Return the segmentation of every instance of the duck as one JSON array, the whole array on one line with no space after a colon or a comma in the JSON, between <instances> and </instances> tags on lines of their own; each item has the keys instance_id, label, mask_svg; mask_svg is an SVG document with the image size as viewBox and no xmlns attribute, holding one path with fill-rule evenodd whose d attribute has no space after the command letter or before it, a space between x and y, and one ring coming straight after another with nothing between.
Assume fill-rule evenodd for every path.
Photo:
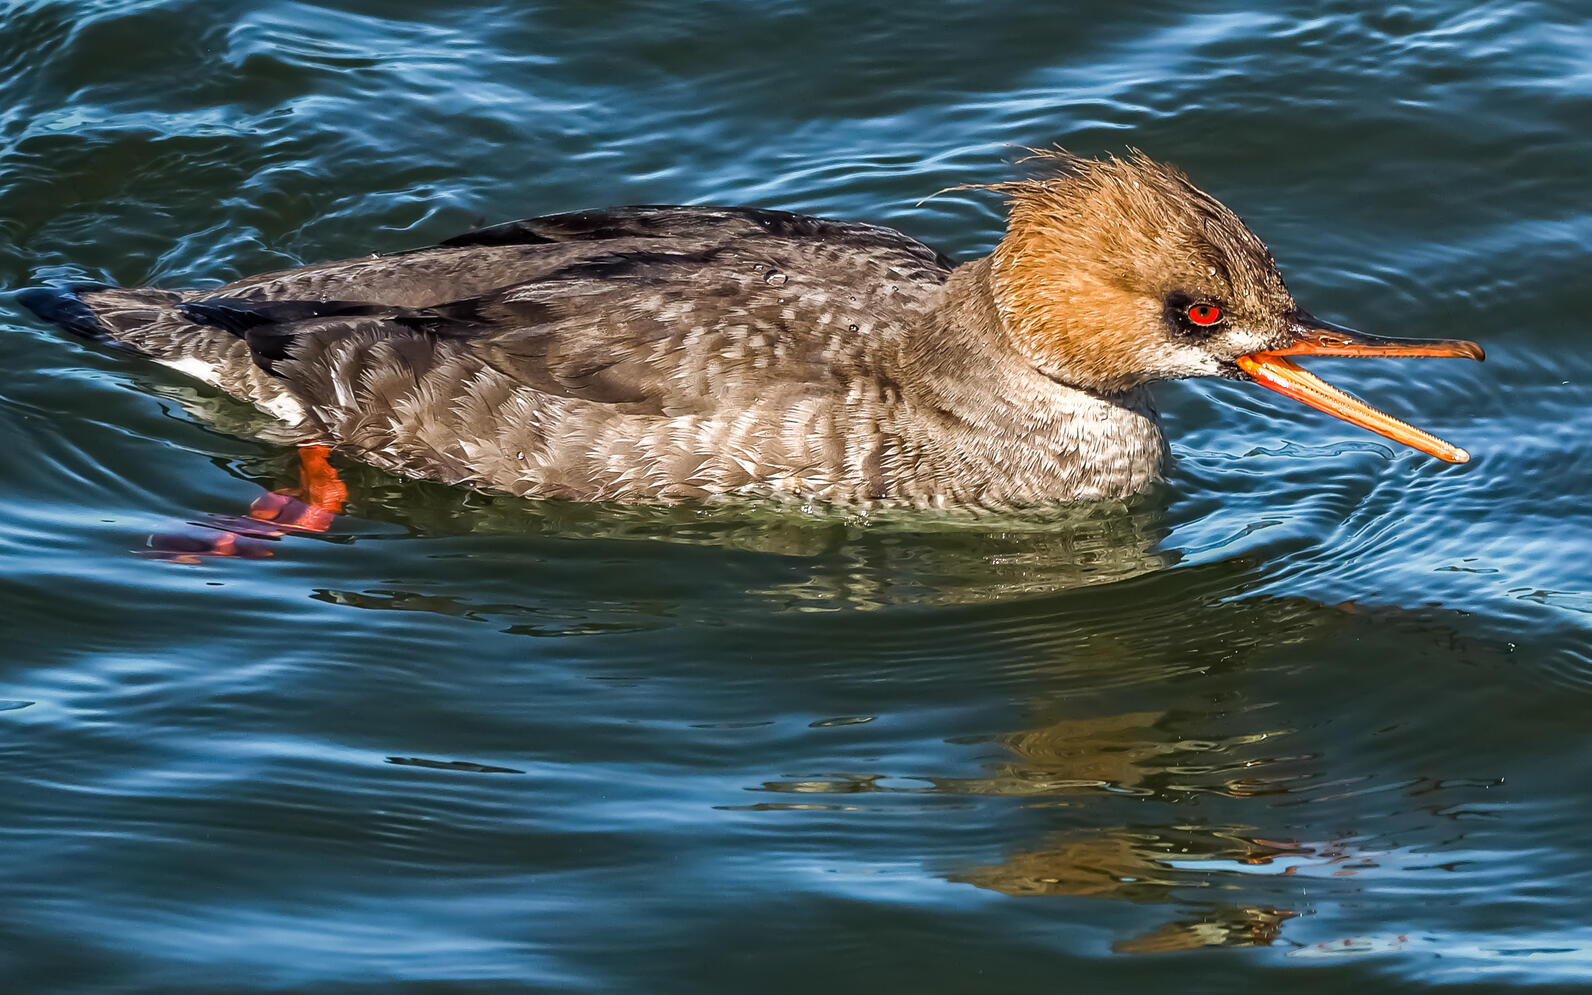
<instances>
[{"instance_id":1,"label":"duck","mask_svg":"<svg viewBox=\"0 0 1592 995\"><path fill-rule=\"evenodd\" d=\"M1032 176L987 186L1006 198L1006 233L989 255L959 264L894 228L749 207L637 206L550 215L478 228L427 248L289 268L195 291L83 284L23 291L19 303L70 332L126 347L271 413L301 449L323 513L343 498L327 457L334 453L402 475L533 498L648 503L770 496L837 504L1000 507L1130 498L1160 480L1170 454L1148 388L1156 381L1205 376L1252 382L1451 463L1469 454L1334 388L1294 363L1295 356L1484 357L1476 342L1377 337L1317 319L1294 301L1267 246L1229 209L1172 166L1135 151L1092 159L1055 149L1037 152Z\"/></svg>"}]
</instances>

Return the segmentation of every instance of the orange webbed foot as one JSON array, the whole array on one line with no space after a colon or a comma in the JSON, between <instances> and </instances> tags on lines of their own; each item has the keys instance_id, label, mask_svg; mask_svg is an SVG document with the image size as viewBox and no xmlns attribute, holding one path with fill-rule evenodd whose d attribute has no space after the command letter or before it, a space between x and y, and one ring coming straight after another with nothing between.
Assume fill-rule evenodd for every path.
<instances>
[{"instance_id":1,"label":"orange webbed foot","mask_svg":"<svg viewBox=\"0 0 1592 995\"><path fill-rule=\"evenodd\" d=\"M213 557L266 558L274 555L265 543L294 532L322 533L328 531L346 504L348 490L329 460L330 449L322 444L299 447L299 487L270 491L255 499L245 517L219 516L213 519L214 531L201 535L153 535L148 543L150 555L173 562L194 563Z\"/></svg>"}]
</instances>

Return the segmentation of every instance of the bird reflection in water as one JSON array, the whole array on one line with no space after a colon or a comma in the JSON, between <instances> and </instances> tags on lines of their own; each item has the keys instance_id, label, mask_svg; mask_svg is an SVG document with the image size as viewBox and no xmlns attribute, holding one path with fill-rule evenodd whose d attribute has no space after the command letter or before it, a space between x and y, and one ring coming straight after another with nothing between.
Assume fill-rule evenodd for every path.
<instances>
[{"instance_id":1,"label":"bird reflection in water","mask_svg":"<svg viewBox=\"0 0 1592 995\"><path fill-rule=\"evenodd\" d=\"M1274 802L1330 801L1343 783L1323 776L1322 757L1285 748L1294 731L1265 723L1265 704L1232 702L1220 711L1139 711L1076 717L1036 715L1036 726L984 740L1000 747L1004 757L986 763L983 776L903 778L871 775L815 777L764 782L760 790L810 796L804 807L822 807L815 796L880 792L1016 798L1021 804L1015 811L1074 827L1046 833L1038 844L1013 849L998 862L944 869L945 879L1020 898L1106 899L1173 908L1177 913L1149 929L1117 938L1111 949L1124 954L1160 953L1207 947L1253 947L1285 942L1284 923L1314 911L1309 881L1351 877L1389 862L1394 871L1410 870L1426 858L1379 849L1373 842L1351 838L1302 840L1275 838L1252 823L1202 820L1198 812L1219 813L1225 821L1253 804L1255 822L1275 823ZM1161 822L1100 824L1106 812L1131 811L1134 800L1173 806ZM1253 730L1239 734L1203 734L1197 730L1229 725L1235 714Z\"/></svg>"},{"instance_id":2,"label":"bird reflection in water","mask_svg":"<svg viewBox=\"0 0 1592 995\"><path fill-rule=\"evenodd\" d=\"M1232 829L1163 830L1115 826L1089 835L1051 840L1043 849L1014 853L999 864L975 867L949 875L949 879L1019 897L1044 896L1107 898L1154 904L1178 904L1195 913L1174 919L1144 933L1114 942L1113 949L1123 953L1156 953L1216 946L1269 946L1277 939L1283 923L1301 914L1297 910L1270 905L1221 902L1180 902L1177 893L1209 884L1188 863L1223 860L1254 866L1271 864L1280 857L1310 855L1310 848L1242 836Z\"/></svg>"}]
</instances>

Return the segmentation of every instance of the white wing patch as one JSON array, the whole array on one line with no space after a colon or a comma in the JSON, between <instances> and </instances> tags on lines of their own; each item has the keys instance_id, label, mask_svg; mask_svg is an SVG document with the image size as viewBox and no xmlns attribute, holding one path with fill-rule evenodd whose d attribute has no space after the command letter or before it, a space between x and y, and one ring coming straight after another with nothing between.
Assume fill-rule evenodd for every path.
<instances>
[{"instance_id":1,"label":"white wing patch","mask_svg":"<svg viewBox=\"0 0 1592 995\"><path fill-rule=\"evenodd\" d=\"M221 387L219 375L220 367L216 364L207 362L190 356L178 358L168 358L152 357L157 362L179 372L213 386Z\"/></svg>"},{"instance_id":2,"label":"white wing patch","mask_svg":"<svg viewBox=\"0 0 1592 995\"><path fill-rule=\"evenodd\" d=\"M190 356L176 358L149 357L169 368L223 390L228 390L221 382L219 365ZM275 417L294 425L302 423L306 417L306 410L298 400L285 391L280 391L274 397L252 399L256 406Z\"/></svg>"},{"instance_id":3,"label":"white wing patch","mask_svg":"<svg viewBox=\"0 0 1592 995\"><path fill-rule=\"evenodd\" d=\"M306 418L306 412L301 403L285 392L273 398L256 401L257 406L278 418L293 424L298 424Z\"/></svg>"}]
</instances>

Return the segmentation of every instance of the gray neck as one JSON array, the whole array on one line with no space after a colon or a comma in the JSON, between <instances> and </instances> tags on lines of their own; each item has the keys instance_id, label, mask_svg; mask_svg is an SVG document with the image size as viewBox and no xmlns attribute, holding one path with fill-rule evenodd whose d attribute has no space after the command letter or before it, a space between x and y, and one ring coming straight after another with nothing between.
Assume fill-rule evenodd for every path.
<instances>
[{"instance_id":1,"label":"gray neck","mask_svg":"<svg viewBox=\"0 0 1592 995\"><path fill-rule=\"evenodd\" d=\"M1001 504L1125 496L1141 491L1158 478L1167 451L1148 393L1142 388L1107 396L1057 382L1037 370L1018 350L1001 322L991 291L989 258L963 265L953 272L929 314L904 347L902 361L909 387L904 398L927 443L940 454L947 489L959 491L964 499Z\"/></svg>"}]
</instances>

